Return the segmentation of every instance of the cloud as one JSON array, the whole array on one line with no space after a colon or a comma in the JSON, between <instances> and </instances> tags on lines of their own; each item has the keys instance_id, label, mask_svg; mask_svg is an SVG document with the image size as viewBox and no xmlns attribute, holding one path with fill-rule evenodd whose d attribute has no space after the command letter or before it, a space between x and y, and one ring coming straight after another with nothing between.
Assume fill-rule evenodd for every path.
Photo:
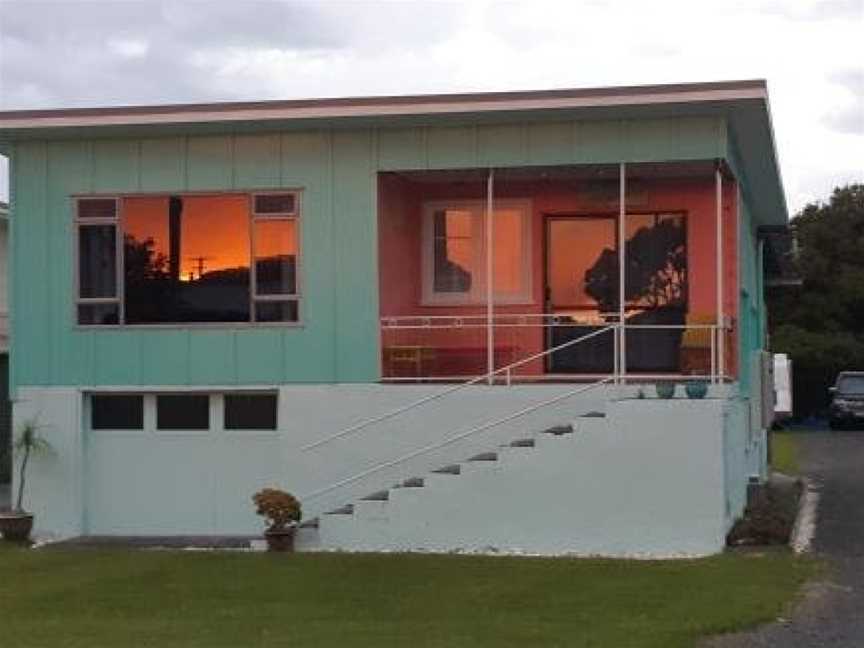
<instances>
[{"instance_id":1,"label":"cloud","mask_svg":"<svg viewBox=\"0 0 864 648\"><path fill-rule=\"evenodd\" d=\"M791 207L795 210L824 190L831 178L845 179L864 168L860 36L864 28L864 0L728 0L722 4L675 0L595 0L495 2L491 0L385 2L381 1L175 0L42 1L0 0L0 109L187 102L594 86L752 78L768 78L778 146Z\"/></svg>"},{"instance_id":2,"label":"cloud","mask_svg":"<svg viewBox=\"0 0 864 648\"><path fill-rule=\"evenodd\" d=\"M831 128L839 132L854 135L864 135L864 68L840 71L830 76L830 80L844 89L848 95L847 102L838 106L826 115L824 121ZM864 168L864 159L862 159L862 168ZM861 156L864 157L864 149Z\"/></svg>"}]
</instances>

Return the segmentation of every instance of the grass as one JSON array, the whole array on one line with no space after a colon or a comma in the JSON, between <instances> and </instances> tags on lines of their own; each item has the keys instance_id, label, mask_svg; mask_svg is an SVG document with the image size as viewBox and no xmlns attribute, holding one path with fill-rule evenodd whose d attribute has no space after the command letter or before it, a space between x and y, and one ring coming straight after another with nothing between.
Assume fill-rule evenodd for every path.
<instances>
[{"instance_id":1,"label":"grass","mask_svg":"<svg viewBox=\"0 0 864 648\"><path fill-rule=\"evenodd\" d=\"M793 433L785 432L772 432L771 448L772 454L772 467L774 470L787 475L794 476L800 474L800 469L797 444Z\"/></svg>"},{"instance_id":2,"label":"grass","mask_svg":"<svg viewBox=\"0 0 864 648\"><path fill-rule=\"evenodd\" d=\"M34 551L0 547L0 610L2 645L19 648L151 648L375 647L447 648L484 647L684 648L703 635L735 630L775 618L817 566L815 562L785 553L726 555L697 560L659 562L424 555L323 554L274 555L267 554L149 551Z\"/></svg>"}]
</instances>

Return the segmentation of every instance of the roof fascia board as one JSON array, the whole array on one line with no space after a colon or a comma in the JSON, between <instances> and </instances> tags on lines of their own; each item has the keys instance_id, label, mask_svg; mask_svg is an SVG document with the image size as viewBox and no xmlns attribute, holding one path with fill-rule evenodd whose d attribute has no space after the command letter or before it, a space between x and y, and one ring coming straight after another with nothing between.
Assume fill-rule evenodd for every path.
<instances>
[{"instance_id":1,"label":"roof fascia board","mask_svg":"<svg viewBox=\"0 0 864 648\"><path fill-rule=\"evenodd\" d=\"M554 95L547 93L505 93L501 95L475 95L455 96L449 100L439 97L416 97L387 101L370 100L304 102L279 102L255 104L235 104L138 108L88 109L37 111L0 112L0 130L109 126L187 124L205 122L323 120L457 114L479 114L493 112L515 112L629 106L716 102L768 98L764 86L732 84L728 87L704 89L698 87L688 90L676 89L623 93Z\"/></svg>"}]
</instances>

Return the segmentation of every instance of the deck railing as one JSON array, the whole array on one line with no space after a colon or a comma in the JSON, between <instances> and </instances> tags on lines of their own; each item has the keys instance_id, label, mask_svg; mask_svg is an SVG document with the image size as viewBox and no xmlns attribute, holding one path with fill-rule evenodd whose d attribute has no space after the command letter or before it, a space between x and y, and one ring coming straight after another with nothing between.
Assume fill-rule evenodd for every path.
<instances>
[{"instance_id":1,"label":"deck railing","mask_svg":"<svg viewBox=\"0 0 864 648\"><path fill-rule=\"evenodd\" d=\"M495 381L504 383L542 381L594 380L606 376L627 381L666 379L723 381L728 377L730 365L729 356L734 347L730 326L709 323L619 323L615 315L602 316L598 322L579 321L567 316L548 314L496 314L492 321L494 353L488 354L488 322L485 315L444 315L383 317L381 322L382 380L386 382L453 382L513 365L511 370L496 373ZM604 332L590 343L557 349L552 353L543 353L591 332Z\"/></svg>"}]
</instances>

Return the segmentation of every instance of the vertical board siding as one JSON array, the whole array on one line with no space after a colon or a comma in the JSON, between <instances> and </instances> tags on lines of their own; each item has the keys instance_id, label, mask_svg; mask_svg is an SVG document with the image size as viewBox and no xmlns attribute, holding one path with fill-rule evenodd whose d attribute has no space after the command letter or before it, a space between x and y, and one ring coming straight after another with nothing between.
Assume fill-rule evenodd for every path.
<instances>
[{"instance_id":1,"label":"vertical board siding","mask_svg":"<svg viewBox=\"0 0 864 648\"><path fill-rule=\"evenodd\" d=\"M336 333L336 379L341 382L368 381L378 375L378 336L377 221L374 171L372 162L371 131L349 131L333 133L333 197L334 231L336 243L334 251L336 304L335 315Z\"/></svg>"},{"instance_id":2,"label":"vertical board siding","mask_svg":"<svg viewBox=\"0 0 864 648\"><path fill-rule=\"evenodd\" d=\"M281 176L280 163L280 154L281 142L278 133L268 135L252 135L236 136L234 143L234 188L273 188L278 186Z\"/></svg>"},{"instance_id":3,"label":"vertical board siding","mask_svg":"<svg viewBox=\"0 0 864 648\"><path fill-rule=\"evenodd\" d=\"M80 356L70 349L66 341L70 330L70 321L75 295L73 264L75 258L73 229L74 205L70 195L94 191L93 157L94 149L91 143L78 141L49 142L48 149L47 216L48 235L45 240L48 253L48 259L43 276L44 287L47 291L50 308L48 322L51 334L42 339L50 354L50 383L55 384L62 383L67 362L76 362Z\"/></svg>"},{"instance_id":4,"label":"vertical board siding","mask_svg":"<svg viewBox=\"0 0 864 648\"><path fill-rule=\"evenodd\" d=\"M233 142L231 137L222 136L212 137L190 137L187 146L186 170L187 188L192 191L224 189L232 187L232 160Z\"/></svg>"},{"instance_id":5,"label":"vertical board siding","mask_svg":"<svg viewBox=\"0 0 864 648\"><path fill-rule=\"evenodd\" d=\"M704 159L725 155L728 142L722 119L692 119L575 121L571 119L503 124L421 126L370 129L285 131L280 133L205 135L18 143L14 149L12 287L13 385L244 384L248 383L376 381L379 376L377 171L595 163L626 161ZM180 328L80 329L74 322L72 194L121 192L239 191L278 186L302 190L300 290L302 326L293 327L184 329Z\"/></svg>"},{"instance_id":6,"label":"vertical board siding","mask_svg":"<svg viewBox=\"0 0 864 648\"><path fill-rule=\"evenodd\" d=\"M142 140L140 146L141 182L141 191L183 191L186 187L186 137L175 137L173 138L161 138Z\"/></svg>"},{"instance_id":7,"label":"vertical board siding","mask_svg":"<svg viewBox=\"0 0 864 648\"><path fill-rule=\"evenodd\" d=\"M429 168L462 168L473 167L477 165L477 144L476 139L477 129L473 126L452 126L450 127L430 127L426 129L426 144L428 164Z\"/></svg>"},{"instance_id":8,"label":"vertical board siding","mask_svg":"<svg viewBox=\"0 0 864 648\"><path fill-rule=\"evenodd\" d=\"M50 317L62 316L50 303L44 280L49 271L46 242L49 236L47 219L48 147L44 142L29 142L16 144L12 167L14 175L12 245L12 298L10 306L12 330L11 363L13 385L49 382L52 370L49 349L40 340L47 336L47 327Z\"/></svg>"},{"instance_id":9,"label":"vertical board siding","mask_svg":"<svg viewBox=\"0 0 864 648\"><path fill-rule=\"evenodd\" d=\"M125 192L134 192L140 190L140 164L139 142L135 140L98 140L93 143L92 157L93 161L93 190L98 193Z\"/></svg>"},{"instance_id":10,"label":"vertical board siding","mask_svg":"<svg viewBox=\"0 0 864 648\"><path fill-rule=\"evenodd\" d=\"M555 123L546 123L530 124L527 129L526 138L526 152L528 163L541 165L550 164L568 164L573 161L574 139L574 128L572 122L559 122Z\"/></svg>"},{"instance_id":11,"label":"vertical board siding","mask_svg":"<svg viewBox=\"0 0 864 648\"><path fill-rule=\"evenodd\" d=\"M482 166L511 166L522 165L527 162L526 147L526 130L523 124L511 125L481 126L477 127L477 141L478 163Z\"/></svg>"}]
</instances>

